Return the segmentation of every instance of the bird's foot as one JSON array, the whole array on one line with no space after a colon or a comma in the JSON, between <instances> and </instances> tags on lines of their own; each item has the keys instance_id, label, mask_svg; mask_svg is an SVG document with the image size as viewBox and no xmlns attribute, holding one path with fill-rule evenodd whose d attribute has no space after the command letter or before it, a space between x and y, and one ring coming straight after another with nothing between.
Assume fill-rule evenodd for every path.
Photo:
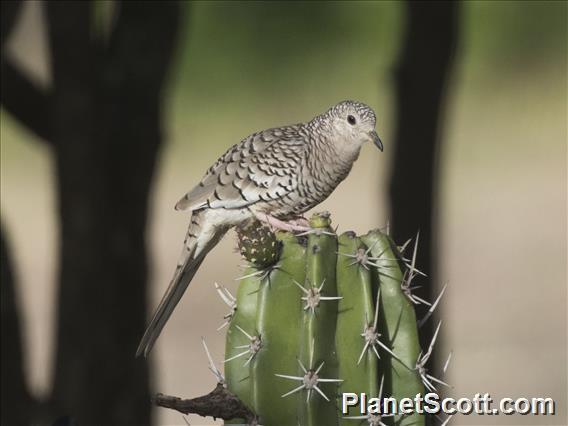
<instances>
[{"instance_id":1,"label":"bird's foot","mask_svg":"<svg viewBox=\"0 0 568 426\"><path fill-rule=\"evenodd\" d=\"M269 225L272 229L285 231L290 232L305 232L312 231L312 229L309 225L309 222L305 218L301 218L294 220L286 222L264 213L255 213L256 218L260 221Z\"/></svg>"},{"instance_id":2,"label":"bird's foot","mask_svg":"<svg viewBox=\"0 0 568 426\"><path fill-rule=\"evenodd\" d=\"M307 229L311 229L310 225L309 220L304 217L299 217L297 218L286 222L294 226L297 226L302 227Z\"/></svg>"}]
</instances>

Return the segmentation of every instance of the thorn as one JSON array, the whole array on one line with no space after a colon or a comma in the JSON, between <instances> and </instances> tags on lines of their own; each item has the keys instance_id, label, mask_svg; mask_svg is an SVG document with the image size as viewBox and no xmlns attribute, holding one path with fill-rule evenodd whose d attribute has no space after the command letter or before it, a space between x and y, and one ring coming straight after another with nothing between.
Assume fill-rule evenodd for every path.
<instances>
[{"instance_id":1,"label":"thorn","mask_svg":"<svg viewBox=\"0 0 568 426\"><path fill-rule=\"evenodd\" d=\"M299 365L304 373L305 374L307 374L307 370L299 359L297 357L297 361Z\"/></svg>"},{"instance_id":2,"label":"thorn","mask_svg":"<svg viewBox=\"0 0 568 426\"><path fill-rule=\"evenodd\" d=\"M441 380L434 377L434 376L427 374L426 375L430 380L443 385L449 388L452 388L452 386Z\"/></svg>"},{"instance_id":3,"label":"thorn","mask_svg":"<svg viewBox=\"0 0 568 426\"><path fill-rule=\"evenodd\" d=\"M292 380L301 380L305 379L303 377L287 375L279 374L275 374L275 376Z\"/></svg>"},{"instance_id":4,"label":"thorn","mask_svg":"<svg viewBox=\"0 0 568 426\"><path fill-rule=\"evenodd\" d=\"M222 300L230 307L232 307L236 300L236 299L230 292L227 288L215 282L214 284L217 291Z\"/></svg>"},{"instance_id":5,"label":"thorn","mask_svg":"<svg viewBox=\"0 0 568 426\"><path fill-rule=\"evenodd\" d=\"M442 322L441 320L440 320L437 327L435 331L427 352L423 355L424 364L427 362L431 354L437 338Z\"/></svg>"},{"instance_id":6,"label":"thorn","mask_svg":"<svg viewBox=\"0 0 568 426\"><path fill-rule=\"evenodd\" d=\"M430 307L424 317L419 321L418 326L419 328L423 326L424 323L428 320L435 310L439 303L446 290L448 284L446 283L443 287L440 293L434 302Z\"/></svg>"},{"instance_id":7,"label":"thorn","mask_svg":"<svg viewBox=\"0 0 568 426\"><path fill-rule=\"evenodd\" d=\"M418 357L416 364L415 369L420 376L423 382L425 387L429 390L433 392L437 392L437 388L433 385L432 381L443 385L451 388L451 386L441 380L434 377L427 373L425 366L431 354L437 338L441 325L442 321L440 321L435 331L434 335L427 351L423 356L421 351ZM449 363L449 359L446 363ZM446 364L445 368L448 366Z\"/></svg>"},{"instance_id":8,"label":"thorn","mask_svg":"<svg viewBox=\"0 0 568 426\"><path fill-rule=\"evenodd\" d=\"M409 244L412 240L412 238L411 238L407 240L403 245L399 247L399 251L401 255L403 254Z\"/></svg>"},{"instance_id":9,"label":"thorn","mask_svg":"<svg viewBox=\"0 0 568 426\"><path fill-rule=\"evenodd\" d=\"M297 285L305 294L308 294L309 292L304 286L295 280L293 278L293 283Z\"/></svg>"},{"instance_id":10,"label":"thorn","mask_svg":"<svg viewBox=\"0 0 568 426\"><path fill-rule=\"evenodd\" d=\"M374 247L378 244L379 240L375 241L370 247L368 247L365 253L367 255L371 252Z\"/></svg>"},{"instance_id":11,"label":"thorn","mask_svg":"<svg viewBox=\"0 0 568 426\"><path fill-rule=\"evenodd\" d=\"M312 228L312 229L296 234L298 236L307 236L313 234L317 236L326 235L332 236L337 235L333 232L325 231L324 228Z\"/></svg>"},{"instance_id":12,"label":"thorn","mask_svg":"<svg viewBox=\"0 0 568 426\"><path fill-rule=\"evenodd\" d=\"M206 344L205 339L202 335L201 340L202 338L202 344L205 350L209 365L208 367L210 371L214 374L217 379L219 383L223 384L225 383L225 379L223 375L220 371L215 365L209 350Z\"/></svg>"},{"instance_id":13,"label":"thorn","mask_svg":"<svg viewBox=\"0 0 568 426\"><path fill-rule=\"evenodd\" d=\"M253 359L255 354L253 352L248 359L246 361L243 366L244 367L248 366L248 365L252 360Z\"/></svg>"},{"instance_id":14,"label":"thorn","mask_svg":"<svg viewBox=\"0 0 568 426\"><path fill-rule=\"evenodd\" d=\"M315 337L313 337L312 340L312 344L310 350L310 356L309 365L312 366L313 366L314 359L315 341Z\"/></svg>"},{"instance_id":15,"label":"thorn","mask_svg":"<svg viewBox=\"0 0 568 426\"><path fill-rule=\"evenodd\" d=\"M257 271L234 279L235 281L239 281L248 278L253 277L259 275L260 275L264 272L262 271Z\"/></svg>"},{"instance_id":16,"label":"thorn","mask_svg":"<svg viewBox=\"0 0 568 426\"><path fill-rule=\"evenodd\" d=\"M238 325L236 325L236 328L242 332L250 341L251 339L252 341L253 337L245 331Z\"/></svg>"},{"instance_id":17,"label":"thorn","mask_svg":"<svg viewBox=\"0 0 568 426\"><path fill-rule=\"evenodd\" d=\"M369 341L366 341L359 357L358 362L357 360L357 365L359 365L370 344ZM380 357L379 358L380 360Z\"/></svg>"},{"instance_id":18,"label":"thorn","mask_svg":"<svg viewBox=\"0 0 568 426\"><path fill-rule=\"evenodd\" d=\"M298 358L296 358L300 367L304 373L304 377L280 374L275 374L275 376L291 380L302 381L301 385L282 395L281 397L285 397L303 389L307 389L307 395L306 400L308 403L311 396L312 390L316 390L321 396L329 402L328 397L317 387L318 383L322 382L339 383L344 381L341 379L330 379L320 378L318 375L322 369L325 363L324 360L314 371L313 366L314 351L315 343L315 339L312 339L312 345L310 349L310 361L309 363L310 367L308 370Z\"/></svg>"},{"instance_id":19,"label":"thorn","mask_svg":"<svg viewBox=\"0 0 568 426\"><path fill-rule=\"evenodd\" d=\"M422 380L426 388L431 392L436 392L437 394L437 390L433 384L423 375L421 375Z\"/></svg>"},{"instance_id":20,"label":"thorn","mask_svg":"<svg viewBox=\"0 0 568 426\"><path fill-rule=\"evenodd\" d=\"M393 357L398 360L398 361L404 365L407 365L383 343L379 341L377 343L387 352Z\"/></svg>"},{"instance_id":21,"label":"thorn","mask_svg":"<svg viewBox=\"0 0 568 426\"><path fill-rule=\"evenodd\" d=\"M217 331L219 331L225 327L229 324L229 321L226 321L222 323L216 330Z\"/></svg>"},{"instance_id":22,"label":"thorn","mask_svg":"<svg viewBox=\"0 0 568 426\"><path fill-rule=\"evenodd\" d=\"M415 267L416 261L417 251L419 239L420 232L419 230L416 236L413 253L412 255L411 266L410 264L411 274L414 270L415 272Z\"/></svg>"},{"instance_id":23,"label":"thorn","mask_svg":"<svg viewBox=\"0 0 568 426\"><path fill-rule=\"evenodd\" d=\"M451 360L453 355L453 351L450 351L446 361L443 368L443 373L445 374L449 366L449 364Z\"/></svg>"},{"instance_id":24,"label":"thorn","mask_svg":"<svg viewBox=\"0 0 568 426\"><path fill-rule=\"evenodd\" d=\"M248 351L250 350L246 350L236 355L224 360L224 363L226 363L238 358L250 352Z\"/></svg>"},{"instance_id":25,"label":"thorn","mask_svg":"<svg viewBox=\"0 0 568 426\"><path fill-rule=\"evenodd\" d=\"M431 306L431 303L420 297L416 295L412 295L413 298L419 303L423 304L427 306Z\"/></svg>"},{"instance_id":26,"label":"thorn","mask_svg":"<svg viewBox=\"0 0 568 426\"><path fill-rule=\"evenodd\" d=\"M381 291L380 286L377 292L376 304L375 308L374 317L373 327L376 331L378 320L378 314L380 299L380 293Z\"/></svg>"},{"instance_id":27,"label":"thorn","mask_svg":"<svg viewBox=\"0 0 568 426\"><path fill-rule=\"evenodd\" d=\"M303 389L306 386L303 384L282 395L281 394L281 399L282 398L286 397ZM281 377L285 377L283 376L278 376Z\"/></svg>"},{"instance_id":28,"label":"thorn","mask_svg":"<svg viewBox=\"0 0 568 426\"><path fill-rule=\"evenodd\" d=\"M227 288L215 282L214 284L218 294L226 305L230 307L230 312L224 316L225 322L218 327L217 330L218 332L220 330L230 323L231 320L236 311L237 307L236 299L230 292Z\"/></svg>"},{"instance_id":29,"label":"thorn","mask_svg":"<svg viewBox=\"0 0 568 426\"><path fill-rule=\"evenodd\" d=\"M330 401L328 397L321 391L317 385L313 385L315 386L313 388L328 402ZM309 400L309 395L308 398Z\"/></svg>"}]
</instances>

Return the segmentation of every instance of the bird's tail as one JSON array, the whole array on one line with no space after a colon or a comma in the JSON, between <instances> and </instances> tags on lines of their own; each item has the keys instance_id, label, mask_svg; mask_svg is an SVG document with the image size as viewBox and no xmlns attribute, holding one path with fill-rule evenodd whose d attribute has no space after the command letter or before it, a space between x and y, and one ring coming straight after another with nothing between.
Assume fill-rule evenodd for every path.
<instances>
[{"instance_id":1,"label":"bird's tail","mask_svg":"<svg viewBox=\"0 0 568 426\"><path fill-rule=\"evenodd\" d=\"M227 227L218 227L206 220L206 210L193 212L182 252L173 277L153 316L151 321L146 330L137 349L136 356L143 354L147 356L172 313L207 254L219 241L227 231Z\"/></svg>"}]
</instances>

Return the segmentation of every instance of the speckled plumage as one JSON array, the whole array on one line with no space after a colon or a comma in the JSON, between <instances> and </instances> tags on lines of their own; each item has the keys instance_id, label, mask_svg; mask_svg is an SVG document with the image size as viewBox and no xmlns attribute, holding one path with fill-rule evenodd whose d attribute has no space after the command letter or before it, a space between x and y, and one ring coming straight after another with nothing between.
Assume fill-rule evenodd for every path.
<instances>
[{"instance_id":1,"label":"speckled plumage","mask_svg":"<svg viewBox=\"0 0 568 426\"><path fill-rule=\"evenodd\" d=\"M364 142L373 141L382 151L382 144L375 131L376 117L372 109L366 105L355 101L344 101L306 123L270 129L254 133L232 147L209 168L199 184L185 195L176 205L176 210L191 210L191 220L180 259L172 280L141 342L137 353L148 353L205 256L231 227L246 224L252 219L274 218L279 221L287 221L298 217L327 198L337 186L348 174Z\"/></svg>"}]
</instances>

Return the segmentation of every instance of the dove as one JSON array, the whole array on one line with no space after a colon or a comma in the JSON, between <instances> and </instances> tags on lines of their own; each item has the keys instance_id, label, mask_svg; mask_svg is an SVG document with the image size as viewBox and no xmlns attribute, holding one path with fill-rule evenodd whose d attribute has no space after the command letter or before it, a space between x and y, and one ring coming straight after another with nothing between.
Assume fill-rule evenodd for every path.
<instances>
[{"instance_id":1,"label":"dove","mask_svg":"<svg viewBox=\"0 0 568 426\"><path fill-rule=\"evenodd\" d=\"M382 152L383 144L376 131L376 115L372 108L360 102L347 100L339 103L307 122L264 130L252 134L233 146L212 165L198 184L178 201L174 209L189 212L191 216L181 255L170 283L141 340L136 355L147 356L205 257L231 228L246 226L256 219L275 229L291 232L305 232L311 230L302 215L326 199L348 175L364 143L372 141Z\"/></svg>"}]
</instances>

